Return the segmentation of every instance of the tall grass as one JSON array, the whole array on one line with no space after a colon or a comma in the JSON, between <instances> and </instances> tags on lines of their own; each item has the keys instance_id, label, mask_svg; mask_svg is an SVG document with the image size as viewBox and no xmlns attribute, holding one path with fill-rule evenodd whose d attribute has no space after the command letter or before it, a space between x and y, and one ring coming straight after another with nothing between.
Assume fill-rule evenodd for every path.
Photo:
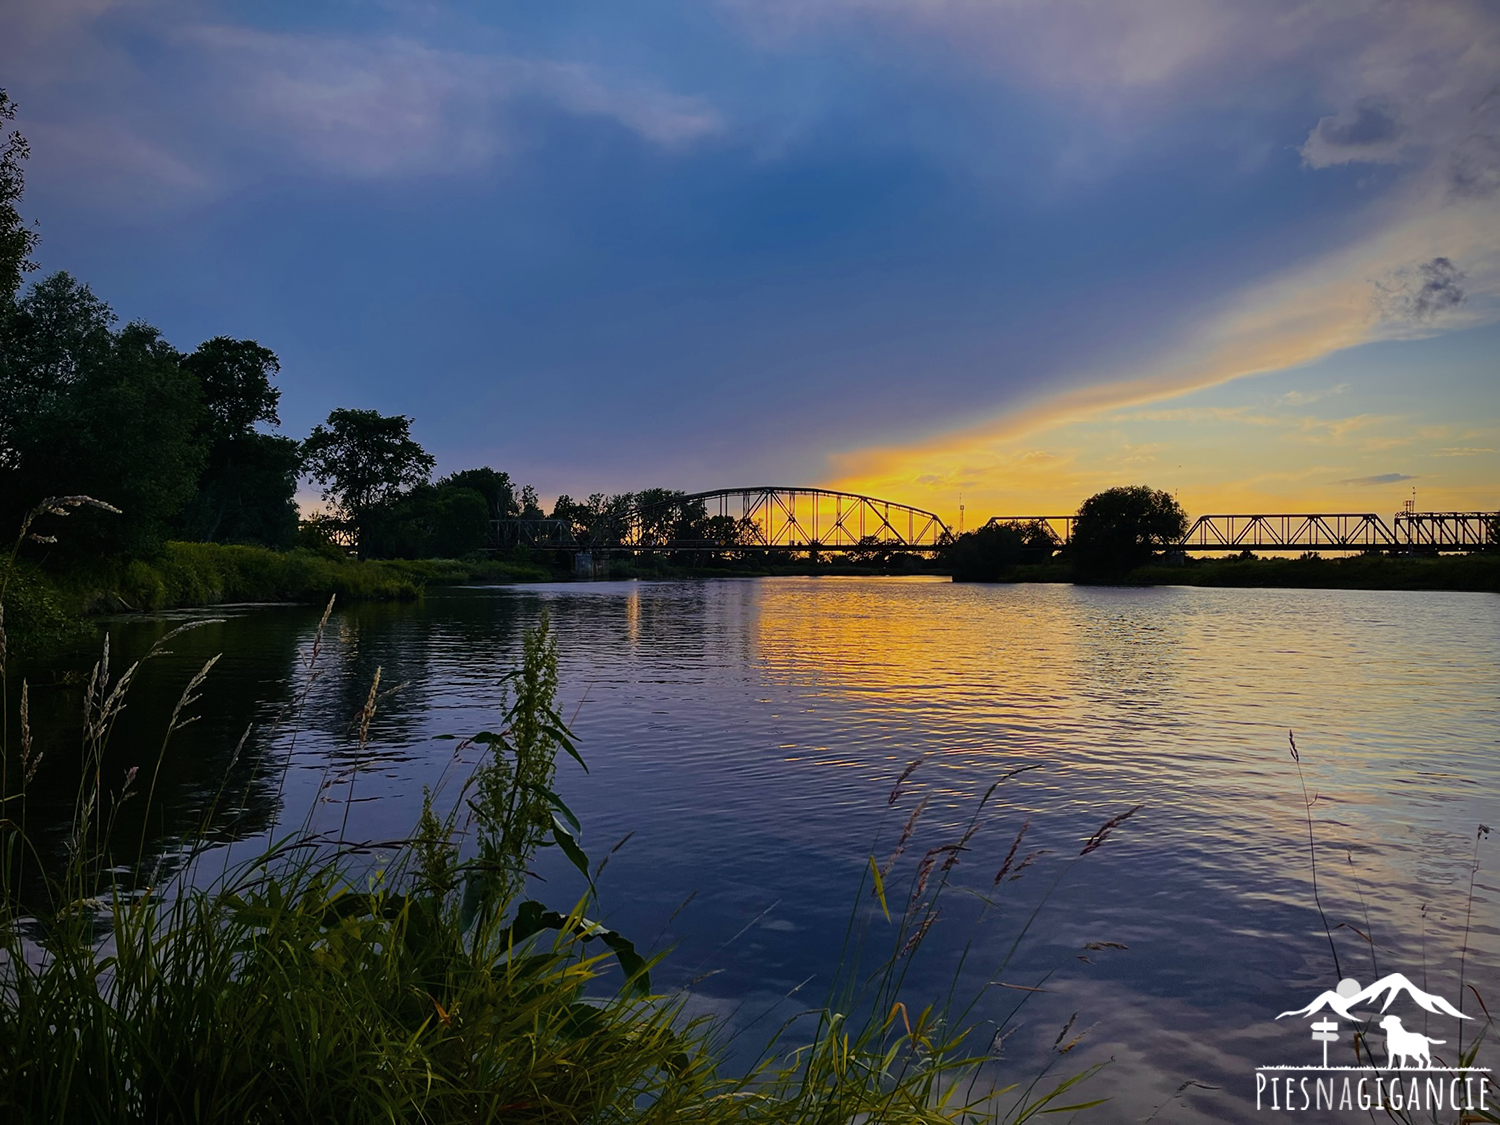
<instances>
[{"instance_id":1,"label":"tall grass","mask_svg":"<svg viewBox=\"0 0 1500 1125\"><path fill-rule=\"evenodd\" d=\"M989 1035L970 1022L971 1006L953 999L917 1009L903 985L976 828L900 867L922 809L911 816L892 857L867 869L877 915L861 903L851 914L845 961L827 1001L783 1026L749 1070L726 1071L726 1028L686 1016L686 995L654 991L656 961L597 920L591 868L574 818L552 784L557 752L579 755L556 705L556 651L545 620L525 638L520 668L506 679L502 723L456 743L452 777L425 798L421 819L407 839L360 842L312 822L267 837L255 858L229 866L203 844L212 809L164 877L139 840L119 838L117 814L126 801L154 799L155 774L107 775L104 750L143 663L115 672L106 646L85 690L82 781L61 869L45 871L40 902L19 890L42 859L26 823L27 789L38 768L24 682L20 686L19 730L5 729L0 862L0 1118L13 1121L484 1122L943 1122L1026 1119L1038 1113L1087 1108L1068 1095L1090 1072L994 1087ZM562 911L526 896L526 869L540 848L558 847L591 888ZM189 681L164 726L164 745L192 716L212 659ZM284 723L294 731L322 649L326 611ZM384 697L378 672L354 726L362 748ZM1035 857L1020 854L1024 825L994 882L1000 888ZM892 938L890 953L868 970L855 954L881 932ZM891 909L895 876L910 868L902 906ZM1094 851L1125 816L1109 821L1079 853ZM163 638L143 660L163 654L178 630ZM0 639L0 686L10 691Z\"/></svg>"},{"instance_id":2,"label":"tall grass","mask_svg":"<svg viewBox=\"0 0 1500 1125\"><path fill-rule=\"evenodd\" d=\"M1459 956L1459 989L1457 1007L1463 1013L1471 994L1485 1020L1465 1046L1465 1024L1459 1022L1455 1047L1457 1068L1476 1068L1481 1046L1495 1023L1481 992L1466 977L1476 877L1480 866L1480 844L1491 832L1490 826L1479 824L1476 831L1472 858L1468 866L1468 890L1465 904L1463 933ZM1302 769L1302 756L1292 733L1288 731L1289 755L1294 763L1303 797L1304 817L1307 826L1309 862L1314 903L1328 942L1335 977L1342 979L1343 973L1333 935L1334 929L1349 929L1368 945L1373 968L1378 975L1375 934L1357 875L1355 881L1365 919L1365 933L1345 922L1331 926L1319 889L1313 810L1317 797L1309 797ZM1352 1039L1356 1062L1379 1071L1380 1063L1370 1036L1376 1019L1372 1016L1362 1023L1354 1025ZM1475 1109L1460 1112L1456 1125L1476 1125L1481 1122L1500 1124L1500 1114L1491 1108ZM1390 1119L1405 1125L1414 1125L1421 1120L1429 1120L1438 1125L1436 1113L1419 1119L1412 1110L1386 1107L1384 1111ZM1426 928L1427 908L1423 905L1422 974L1424 989L1427 981L1426 948ZM1445 1065L1439 1052L1433 1054L1439 1066ZM1347 862L1353 872L1352 854ZM1409 1071L1395 1072L1406 1076Z\"/></svg>"}]
</instances>

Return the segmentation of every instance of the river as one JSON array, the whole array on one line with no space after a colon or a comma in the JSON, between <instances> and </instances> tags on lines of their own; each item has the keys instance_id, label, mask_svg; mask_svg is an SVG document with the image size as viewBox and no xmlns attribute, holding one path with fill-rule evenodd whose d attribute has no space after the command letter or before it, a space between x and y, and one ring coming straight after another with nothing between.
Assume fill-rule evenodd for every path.
<instances>
[{"instance_id":1,"label":"river","mask_svg":"<svg viewBox=\"0 0 1500 1125\"><path fill-rule=\"evenodd\" d=\"M414 605L358 605L333 614L296 731L276 719L301 692L318 613L303 607L228 607L143 669L108 768L150 767L166 713L194 670L222 651L193 709L203 717L168 744L146 835L157 853L195 832L212 804L209 834L242 850L270 827L304 820L361 839L392 839L412 827L424 787L452 774L453 740L497 723L498 677L517 660L521 630L547 611L559 638L562 709L572 718L589 773L564 760L558 778L596 860L628 834L599 880L605 918L644 945L674 948L656 983L692 990L691 1010L721 1014L755 1042L786 1013L822 999L853 908L887 933L874 899L856 897L872 851L884 862L916 801L929 798L909 850L891 876L890 906L897 911L923 851L958 839L990 784L1024 766L997 787L955 869L943 914L912 961L910 997L979 994L975 1018L1009 1022L994 1070L1012 1081L1050 1060L1057 1076L1112 1059L1082 1092L1112 1099L1095 1120L1182 1122L1253 1119L1256 1065L1317 1062L1304 1019L1274 1019L1348 976L1364 984L1393 971L1459 1004L1459 971L1500 1012L1500 833L1478 843L1479 870L1469 890L1478 824L1500 825L1500 599L1491 594L961 585L933 579L779 578L435 589ZM79 706L76 655L28 673L39 728ZM58 743L39 776L34 816L62 826L77 748ZM108 621L116 668L194 613ZM532 893L569 906L580 887L554 852L540 858ZM363 751L352 724L377 667L387 688ZM1019 829L1030 820L1017 858L1042 850L1016 879L992 882ZM1340 970L1314 901L1303 785L1311 802L1319 891ZM1101 824L1139 805L1095 851L1078 855ZM1019 925L1041 906L1015 957L1000 967ZM1432 1015L1428 1034L1453 1041L1457 1020ZM892 805L897 776L921 760ZM1345 1034L1333 1054L1353 1062Z\"/></svg>"}]
</instances>

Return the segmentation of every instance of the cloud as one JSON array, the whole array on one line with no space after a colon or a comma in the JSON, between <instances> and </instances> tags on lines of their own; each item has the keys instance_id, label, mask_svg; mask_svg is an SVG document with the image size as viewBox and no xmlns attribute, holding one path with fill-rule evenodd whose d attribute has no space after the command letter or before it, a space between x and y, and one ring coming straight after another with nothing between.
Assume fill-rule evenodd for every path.
<instances>
[{"instance_id":1,"label":"cloud","mask_svg":"<svg viewBox=\"0 0 1500 1125\"><path fill-rule=\"evenodd\" d=\"M365 39L267 32L233 25L192 28L180 36L207 57L208 88L242 127L330 171L359 176L456 172L486 164L517 144L513 121L527 101L539 102L571 114L612 120L651 144L673 148L719 132L724 126L718 113L699 99L668 93L651 84L617 78L576 63L439 49L410 38Z\"/></svg>"},{"instance_id":2,"label":"cloud","mask_svg":"<svg viewBox=\"0 0 1500 1125\"><path fill-rule=\"evenodd\" d=\"M1431 456L1453 457L1495 453L1497 449L1490 447L1444 447L1432 451Z\"/></svg>"},{"instance_id":3,"label":"cloud","mask_svg":"<svg viewBox=\"0 0 1500 1125\"><path fill-rule=\"evenodd\" d=\"M1359 99L1349 110L1321 118L1300 150L1305 164L1314 169L1348 162L1371 162L1394 163L1401 159L1401 141L1404 130L1394 104L1385 96L1370 96Z\"/></svg>"},{"instance_id":4,"label":"cloud","mask_svg":"<svg viewBox=\"0 0 1500 1125\"><path fill-rule=\"evenodd\" d=\"M1274 401L1275 406L1297 406L1308 405L1328 398L1346 393L1349 389L1349 383L1341 383L1329 388L1308 392L1291 391L1277 397Z\"/></svg>"},{"instance_id":5,"label":"cloud","mask_svg":"<svg viewBox=\"0 0 1500 1125\"><path fill-rule=\"evenodd\" d=\"M1417 476L1395 472L1341 480L1339 484L1357 486L1375 486L1392 484L1410 480L1419 479Z\"/></svg>"},{"instance_id":6,"label":"cloud","mask_svg":"<svg viewBox=\"0 0 1500 1125\"><path fill-rule=\"evenodd\" d=\"M92 195L116 203L165 205L208 188L243 181L248 168L307 167L352 178L451 176L487 167L532 143L535 119L557 113L613 123L650 146L675 151L724 130L722 115L702 98L673 93L648 76L570 61L487 50L482 42L437 46L424 35L331 34L270 31L248 26L196 22L187 6L112 0L64 0L6 25L14 34L0 51L0 63L26 89L27 123L41 176L60 170L62 186L111 185Z\"/></svg>"},{"instance_id":7,"label":"cloud","mask_svg":"<svg viewBox=\"0 0 1500 1125\"><path fill-rule=\"evenodd\" d=\"M1386 279L1375 281L1374 303L1381 315L1388 319L1406 320L1420 324L1429 323L1441 314L1457 309L1465 303L1467 295L1462 285L1467 276L1448 257L1438 256L1414 266L1404 266L1391 272Z\"/></svg>"},{"instance_id":8,"label":"cloud","mask_svg":"<svg viewBox=\"0 0 1500 1125\"><path fill-rule=\"evenodd\" d=\"M106 189L115 202L149 206L159 202L164 194L176 197L202 194L215 184L211 175L175 154L167 146L142 136L118 122L60 122L44 119L26 124L38 169L54 179L72 176L86 177L92 193Z\"/></svg>"},{"instance_id":9,"label":"cloud","mask_svg":"<svg viewBox=\"0 0 1500 1125\"><path fill-rule=\"evenodd\" d=\"M1453 194L1462 197L1488 198L1500 191L1500 135L1474 132L1456 145L1450 157L1449 175Z\"/></svg>"}]
</instances>

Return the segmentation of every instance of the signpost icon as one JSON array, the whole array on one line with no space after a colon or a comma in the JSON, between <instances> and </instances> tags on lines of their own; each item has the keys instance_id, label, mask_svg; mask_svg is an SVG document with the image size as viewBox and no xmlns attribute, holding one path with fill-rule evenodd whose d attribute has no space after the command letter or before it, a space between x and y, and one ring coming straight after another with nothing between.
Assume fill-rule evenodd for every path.
<instances>
[{"instance_id":1,"label":"signpost icon","mask_svg":"<svg viewBox=\"0 0 1500 1125\"><path fill-rule=\"evenodd\" d=\"M1323 1068L1328 1069L1328 1043L1338 1041L1338 1022L1331 1020L1325 1019L1311 1024L1313 1041L1321 1041L1323 1045Z\"/></svg>"}]
</instances>

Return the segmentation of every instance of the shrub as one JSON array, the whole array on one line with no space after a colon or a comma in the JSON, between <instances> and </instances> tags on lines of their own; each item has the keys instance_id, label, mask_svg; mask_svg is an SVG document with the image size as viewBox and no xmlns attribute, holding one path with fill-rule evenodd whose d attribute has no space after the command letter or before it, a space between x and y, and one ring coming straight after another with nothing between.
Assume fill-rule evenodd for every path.
<instances>
[{"instance_id":1,"label":"shrub","mask_svg":"<svg viewBox=\"0 0 1500 1125\"><path fill-rule=\"evenodd\" d=\"M1187 530L1187 516L1171 494L1144 486L1127 486L1108 489L1086 499L1077 511L1070 544L1076 576L1086 580L1117 580L1151 559L1153 554L1180 540Z\"/></svg>"}]
</instances>

